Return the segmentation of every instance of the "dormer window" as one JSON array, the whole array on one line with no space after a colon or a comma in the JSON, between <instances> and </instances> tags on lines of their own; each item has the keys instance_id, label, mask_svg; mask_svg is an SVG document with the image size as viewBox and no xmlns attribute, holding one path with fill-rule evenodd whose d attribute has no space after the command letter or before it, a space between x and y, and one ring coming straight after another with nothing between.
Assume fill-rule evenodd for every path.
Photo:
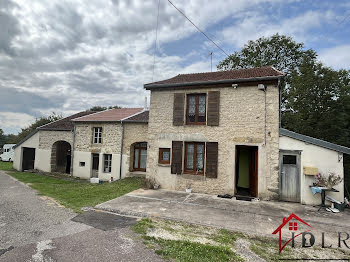
<instances>
[{"instance_id":1,"label":"dormer window","mask_svg":"<svg viewBox=\"0 0 350 262\"><path fill-rule=\"evenodd\" d=\"M102 142L102 127L94 127L94 131L93 142L95 144L101 144Z\"/></svg>"},{"instance_id":2,"label":"dormer window","mask_svg":"<svg viewBox=\"0 0 350 262\"><path fill-rule=\"evenodd\" d=\"M206 94L191 94L187 95L187 111L186 124L191 125L205 125L206 123Z\"/></svg>"}]
</instances>

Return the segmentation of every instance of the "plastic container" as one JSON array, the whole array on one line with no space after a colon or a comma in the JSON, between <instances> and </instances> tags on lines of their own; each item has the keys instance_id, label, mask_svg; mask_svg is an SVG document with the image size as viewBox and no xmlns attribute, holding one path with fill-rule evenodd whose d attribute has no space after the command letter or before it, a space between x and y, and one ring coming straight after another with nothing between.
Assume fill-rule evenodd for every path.
<instances>
[{"instance_id":1,"label":"plastic container","mask_svg":"<svg viewBox=\"0 0 350 262\"><path fill-rule=\"evenodd\" d=\"M344 211L345 207L346 207L346 203L342 203L340 204L334 203L334 207L340 211Z\"/></svg>"},{"instance_id":2,"label":"plastic container","mask_svg":"<svg viewBox=\"0 0 350 262\"><path fill-rule=\"evenodd\" d=\"M97 184L99 183L99 178L90 178L90 183Z\"/></svg>"}]
</instances>

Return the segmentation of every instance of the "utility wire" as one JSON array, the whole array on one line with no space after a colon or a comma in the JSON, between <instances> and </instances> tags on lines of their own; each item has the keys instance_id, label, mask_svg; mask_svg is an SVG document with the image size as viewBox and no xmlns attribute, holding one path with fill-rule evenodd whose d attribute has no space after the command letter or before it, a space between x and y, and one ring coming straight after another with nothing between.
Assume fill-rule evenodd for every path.
<instances>
[{"instance_id":1,"label":"utility wire","mask_svg":"<svg viewBox=\"0 0 350 262\"><path fill-rule=\"evenodd\" d=\"M204 32L189 19L184 13L180 10L169 0L167 1L179 12L190 22L193 26L209 40L219 49L227 56L230 56L217 44Z\"/></svg>"},{"instance_id":2,"label":"utility wire","mask_svg":"<svg viewBox=\"0 0 350 262\"><path fill-rule=\"evenodd\" d=\"M154 49L153 66L152 81L153 83L155 68L155 61L156 57L157 43L158 33L159 17L160 0L158 0L158 7L157 20L156 29L155 42Z\"/></svg>"}]
</instances>

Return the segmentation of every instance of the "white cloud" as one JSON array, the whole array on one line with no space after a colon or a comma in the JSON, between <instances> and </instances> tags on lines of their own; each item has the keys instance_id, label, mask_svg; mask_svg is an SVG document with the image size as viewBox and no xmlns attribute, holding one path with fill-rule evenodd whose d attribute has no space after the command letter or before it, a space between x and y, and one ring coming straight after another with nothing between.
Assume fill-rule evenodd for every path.
<instances>
[{"instance_id":1,"label":"white cloud","mask_svg":"<svg viewBox=\"0 0 350 262\"><path fill-rule=\"evenodd\" d=\"M333 12L329 11L308 11L298 16L290 18L278 19L262 13L253 11L244 15L240 15L236 16L237 22L235 25L224 28L218 35L224 42L232 44L239 49L250 40L255 40L263 36L267 37L277 33L292 36L297 41L305 42L308 41L314 41L318 38L310 35L309 31L313 29L321 27L324 23L332 23L334 16Z\"/></svg>"},{"instance_id":2,"label":"white cloud","mask_svg":"<svg viewBox=\"0 0 350 262\"><path fill-rule=\"evenodd\" d=\"M20 128L23 128L28 126L36 119L32 116L24 113L0 112L0 128L2 128L5 134L6 133L11 133L20 131Z\"/></svg>"},{"instance_id":3,"label":"white cloud","mask_svg":"<svg viewBox=\"0 0 350 262\"><path fill-rule=\"evenodd\" d=\"M350 67L350 45L339 45L341 46L331 47L333 48L322 49L319 54L319 59L326 65L332 67L336 69L342 69L340 68L349 69Z\"/></svg>"}]
</instances>

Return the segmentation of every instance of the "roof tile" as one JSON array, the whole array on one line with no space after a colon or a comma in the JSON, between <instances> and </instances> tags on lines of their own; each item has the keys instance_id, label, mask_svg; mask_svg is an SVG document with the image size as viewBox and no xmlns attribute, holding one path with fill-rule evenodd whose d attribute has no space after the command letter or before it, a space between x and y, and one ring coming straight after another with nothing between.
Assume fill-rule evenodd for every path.
<instances>
[{"instance_id":1,"label":"roof tile","mask_svg":"<svg viewBox=\"0 0 350 262\"><path fill-rule=\"evenodd\" d=\"M100 122L98 121L106 122L110 122L119 121L132 116L142 111L144 109L142 108L123 108L119 109L113 109L99 112L86 116L76 118L71 121L78 122Z\"/></svg>"},{"instance_id":2,"label":"roof tile","mask_svg":"<svg viewBox=\"0 0 350 262\"><path fill-rule=\"evenodd\" d=\"M227 80L244 79L266 77L277 77L284 76L284 73L278 70L271 66L266 66L264 67L254 68L231 70L226 71L208 72L202 73L184 74L180 74L172 78L160 81L147 84L143 85L146 89L151 86L156 85L168 85L186 83L190 83L212 81Z\"/></svg>"},{"instance_id":3,"label":"roof tile","mask_svg":"<svg viewBox=\"0 0 350 262\"><path fill-rule=\"evenodd\" d=\"M71 120L75 118L76 118L89 115L95 113L97 113L93 111L83 111L85 112L80 112L67 117L59 120L42 126L37 129L42 130L73 130L74 128L73 124Z\"/></svg>"}]
</instances>

